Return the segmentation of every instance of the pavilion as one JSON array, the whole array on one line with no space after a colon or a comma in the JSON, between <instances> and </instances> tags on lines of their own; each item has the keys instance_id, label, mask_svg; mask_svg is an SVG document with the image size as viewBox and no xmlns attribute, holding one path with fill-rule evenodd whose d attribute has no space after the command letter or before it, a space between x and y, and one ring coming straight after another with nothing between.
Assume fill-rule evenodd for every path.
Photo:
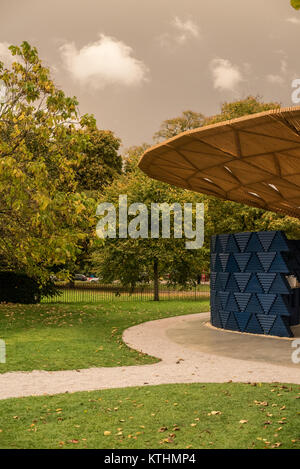
<instances>
[{"instance_id":1,"label":"pavilion","mask_svg":"<svg viewBox=\"0 0 300 469\"><path fill-rule=\"evenodd\" d=\"M300 107L291 107L272 110L206 126L184 132L147 150L139 161L139 167L151 178L194 191L295 217L300 219ZM300 247L298 242L289 242L282 232L256 233L232 234L213 241L214 247L211 268L213 282L211 288L212 322L219 327L266 334L292 336L290 326L300 320L300 307L299 290L292 289L287 278L293 274L300 282ZM219 279L223 277L231 280L230 288ZM241 258L246 259L249 253L248 264L241 266ZM271 285L276 281L277 291ZM295 300L295 290L299 292ZM298 306L295 313L295 301Z\"/></svg>"}]
</instances>

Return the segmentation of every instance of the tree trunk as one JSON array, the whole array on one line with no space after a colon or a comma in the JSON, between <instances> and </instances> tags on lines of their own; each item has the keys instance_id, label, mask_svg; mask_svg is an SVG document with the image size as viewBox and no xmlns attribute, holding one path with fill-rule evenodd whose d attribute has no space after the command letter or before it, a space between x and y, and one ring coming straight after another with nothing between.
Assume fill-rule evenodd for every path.
<instances>
[{"instance_id":1,"label":"tree trunk","mask_svg":"<svg viewBox=\"0 0 300 469\"><path fill-rule=\"evenodd\" d=\"M153 266L154 278L154 301L159 301L159 283L158 266L158 261L155 257Z\"/></svg>"}]
</instances>

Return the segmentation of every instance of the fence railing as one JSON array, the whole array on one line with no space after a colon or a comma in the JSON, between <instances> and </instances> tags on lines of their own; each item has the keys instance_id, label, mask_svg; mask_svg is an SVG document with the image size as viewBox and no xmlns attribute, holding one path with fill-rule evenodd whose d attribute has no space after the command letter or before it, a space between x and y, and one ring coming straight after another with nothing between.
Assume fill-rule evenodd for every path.
<instances>
[{"instance_id":1,"label":"fence railing","mask_svg":"<svg viewBox=\"0 0 300 469\"><path fill-rule=\"evenodd\" d=\"M61 303L84 302L88 303L93 302L126 300L133 301L153 300L154 296L154 287L150 284L142 284L138 285L133 289L116 284L101 284L97 282L76 282L73 284L57 284L58 288L58 294L50 298L45 298L41 301L44 303L63 302ZM210 290L209 283L201 283L201 284L182 289L178 286L172 286L165 284L159 284L159 300L200 300L201 298L209 296Z\"/></svg>"}]
</instances>

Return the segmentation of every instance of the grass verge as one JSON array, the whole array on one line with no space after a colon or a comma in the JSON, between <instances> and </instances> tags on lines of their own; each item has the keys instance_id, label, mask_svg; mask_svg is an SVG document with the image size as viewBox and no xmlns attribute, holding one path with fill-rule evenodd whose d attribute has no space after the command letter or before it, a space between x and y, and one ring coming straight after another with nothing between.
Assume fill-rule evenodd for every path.
<instances>
[{"instance_id":1,"label":"grass verge","mask_svg":"<svg viewBox=\"0 0 300 469\"><path fill-rule=\"evenodd\" d=\"M151 301L131 302L103 302L87 304L56 304L24 305L0 305L0 338L5 340L7 360L5 364L0 364L0 373L11 371L30 371L35 369L52 370L62 370L106 366L122 366L155 363L157 359L128 348L122 341L122 333L127 328L140 323L161 318L207 311L209 310L209 301L206 299L197 301L170 301L155 302Z\"/></svg>"},{"instance_id":2,"label":"grass verge","mask_svg":"<svg viewBox=\"0 0 300 469\"><path fill-rule=\"evenodd\" d=\"M300 448L300 431L299 414L300 408L299 385L225 383L227 384L185 384L117 389L38 397L30 397L0 401L0 448L102 448L106 449L125 448L196 448Z\"/></svg>"}]
</instances>

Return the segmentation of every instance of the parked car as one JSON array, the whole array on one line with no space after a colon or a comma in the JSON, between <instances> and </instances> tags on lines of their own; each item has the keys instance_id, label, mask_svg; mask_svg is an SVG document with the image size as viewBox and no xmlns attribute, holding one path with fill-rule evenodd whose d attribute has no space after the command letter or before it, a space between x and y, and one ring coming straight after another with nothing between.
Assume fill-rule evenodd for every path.
<instances>
[{"instance_id":1,"label":"parked car","mask_svg":"<svg viewBox=\"0 0 300 469\"><path fill-rule=\"evenodd\" d=\"M87 280L89 282L98 282L99 280L99 278L98 277L90 276L92 277L88 277Z\"/></svg>"},{"instance_id":2,"label":"parked car","mask_svg":"<svg viewBox=\"0 0 300 469\"><path fill-rule=\"evenodd\" d=\"M88 279L85 275L81 274L75 274L74 279L76 281L87 281Z\"/></svg>"}]
</instances>

